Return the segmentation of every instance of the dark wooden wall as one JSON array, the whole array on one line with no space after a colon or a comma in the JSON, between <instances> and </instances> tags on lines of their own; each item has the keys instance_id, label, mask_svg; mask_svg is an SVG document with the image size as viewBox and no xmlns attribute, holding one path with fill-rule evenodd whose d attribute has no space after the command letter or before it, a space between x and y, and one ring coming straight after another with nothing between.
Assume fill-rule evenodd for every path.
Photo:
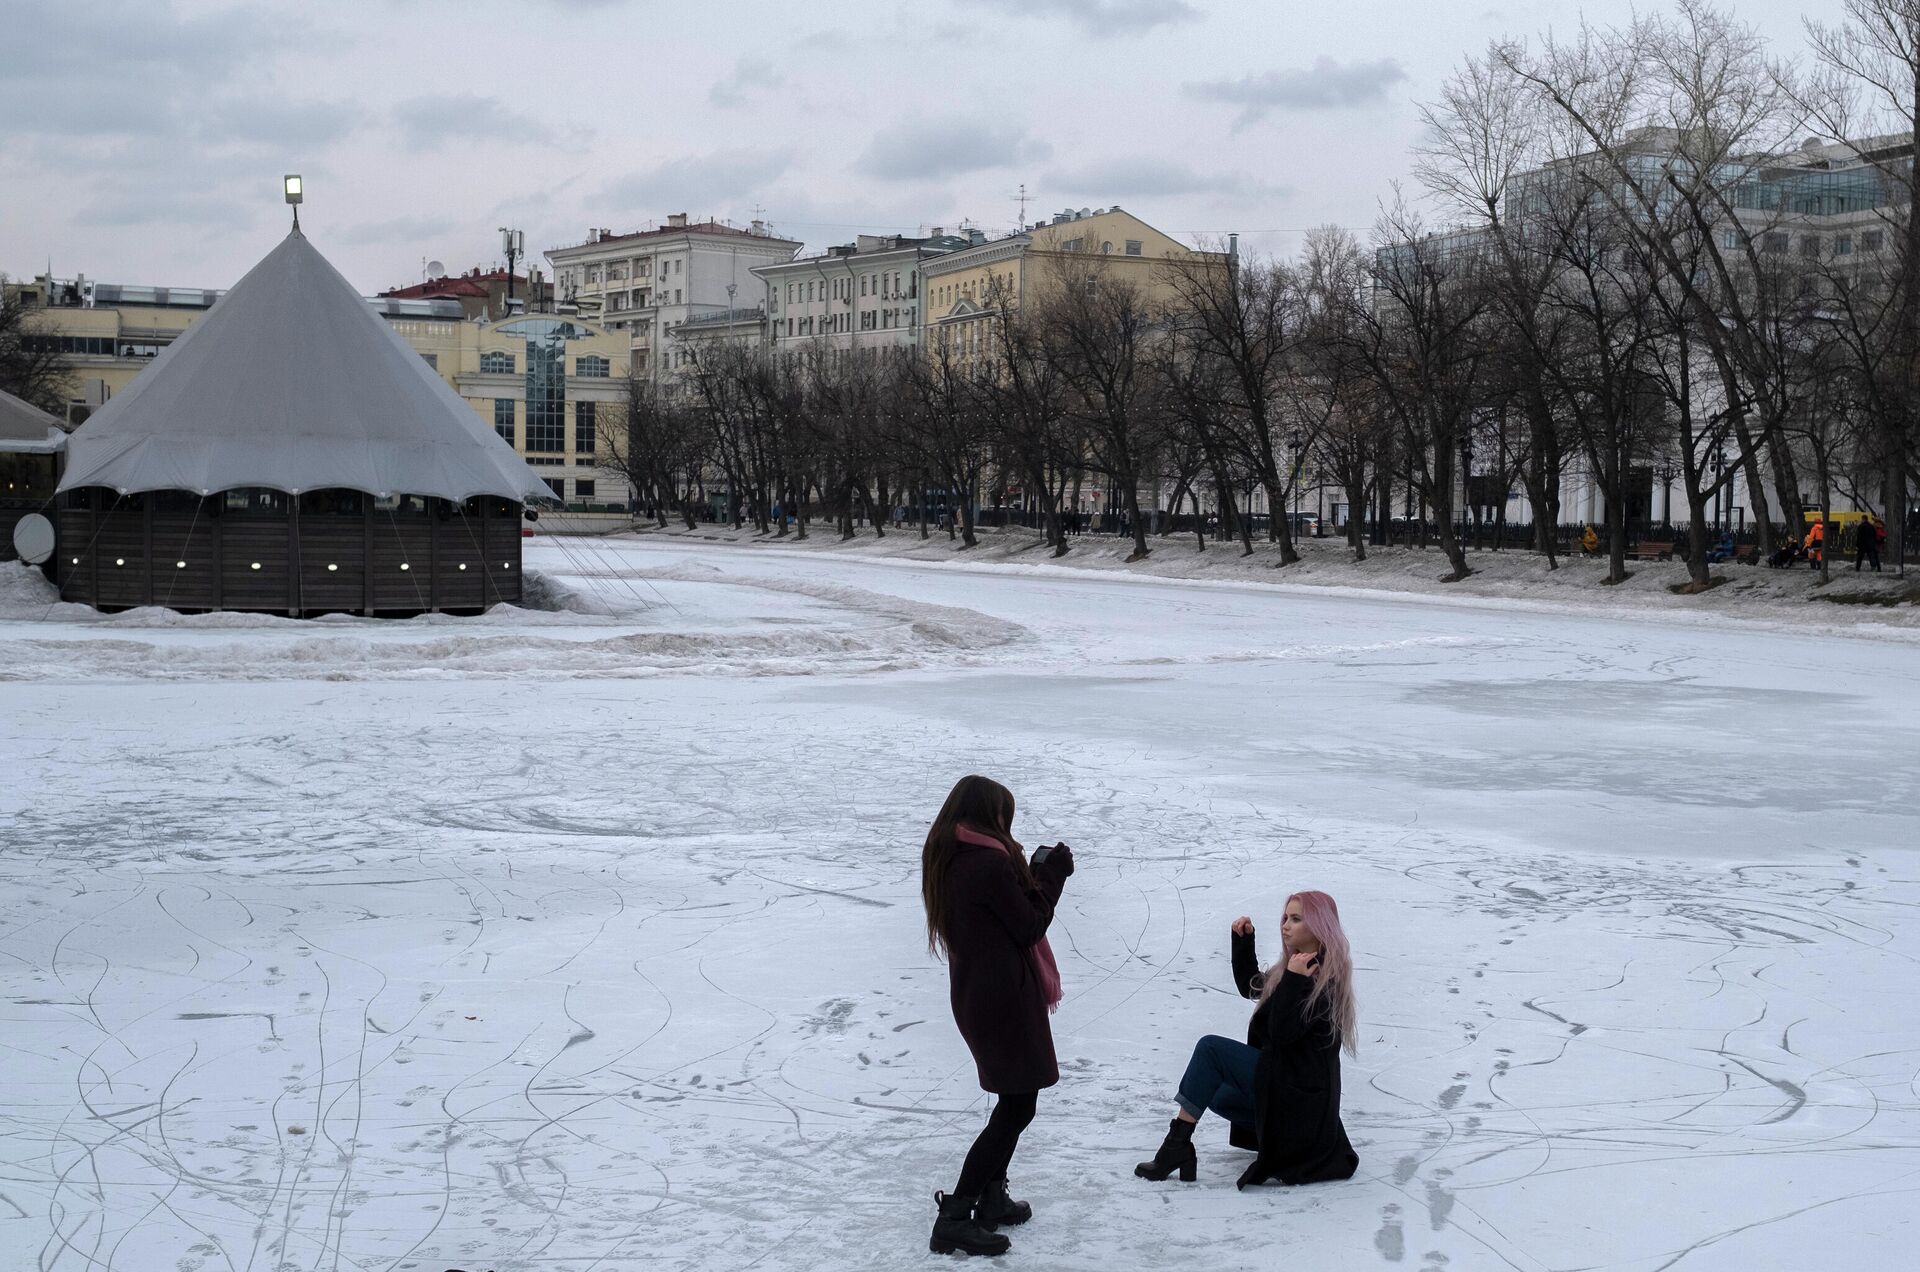
<instances>
[{"instance_id":1,"label":"dark wooden wall","mask_svg":"<svg viewBox=\"0 0 1920 1272\"><path fill-rule=\"evenodd\" d=\"M64 496L57 517L56 577L64 599L112 610L154 604L180 610L243 610L305 615L332 612L402 615L432 611L473 611L522 599L521 504L486 496L459 505L438 499L408 499L393 508L353 492L325 492L303 498L245 501L246 508L229 507L224 494L202 499L169 491L126 496L95 488Z\"/></svg>"}]
</instances>

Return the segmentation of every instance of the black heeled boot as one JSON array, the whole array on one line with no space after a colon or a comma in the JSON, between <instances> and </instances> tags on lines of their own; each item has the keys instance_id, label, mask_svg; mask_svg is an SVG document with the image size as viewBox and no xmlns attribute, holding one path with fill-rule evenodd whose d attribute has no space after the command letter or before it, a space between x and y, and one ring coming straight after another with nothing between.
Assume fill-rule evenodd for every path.
<instances>
[{"instance_id":1,"label":"black heeled boot","mask_svg":"<svg viewBox=\"0 0 1920 1272\"><path fill-rule=\"evenodd\" d=\"M1007 1252L1012 1244L1006 1237L982 1227L973 1217L977 1199L936 1193L939 1213L932 1230L930 1249L933 1253L999 1256Z\"/></svg>"},{"instance_id":2,"label":"black heeled boot","mask_svg":"<svg viewBox=\"0 0 1920 1272\"><path fill-rule=\"evenodd\" d=\"M977 1223L986 1228L1024 1224L1032 1218L1032 1209L1029 1203L1010 1198L1007 1181L1004 1177L987 1185L975 1207L974 1215Z\"/></svg>"},{"instance_id":3,"label":"black heeled boot","mask_svg":"<svg viewBox=\"0 0 1920 1272\"><path fill-rule=\"evenodd\" d=\"M1171 1121L1168 1133L1151 1161L1136 1164L1135 1176L1156 1181L1164 1181L1177 1170L1182 1182L1194 1182L1197 1177L1197 1155L1192 1142L1195 1123L1176 1118Z\"/></svg>"}]
</instances>

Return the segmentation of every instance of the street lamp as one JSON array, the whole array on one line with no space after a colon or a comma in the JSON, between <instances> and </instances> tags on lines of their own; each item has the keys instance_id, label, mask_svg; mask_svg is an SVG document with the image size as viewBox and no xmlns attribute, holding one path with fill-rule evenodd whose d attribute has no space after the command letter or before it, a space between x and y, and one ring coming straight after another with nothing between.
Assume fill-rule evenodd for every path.
<instances>
[{"instance_id":1,"label":"street lamp","mask_svg":"<svg viewBox=\"0 0 1920 1272\"><path fill-rule=\"evenodd\" d=\"M1301 455L1303 439L1301 430L1295 428L1290 433L1289 441L1293 457L1291 485L1293 498L1292 503L1292 515L1288 529L1290 539L1297 534L1299 522L1299 486L1302 463Z\"/></svg>"},{"instance_id":2,"label":"street lamp","mask_svg":"<svg viewBox=\"0 0 1920 1272\"><path fill-rule=\"evenodd\" d=\"M1470 433L1463 433L1460 439L1460 453L1462 469L1462 520L1461 525L1463 537L1466 528L1468 517L1476 512L1471 484L1472 466L1472 438ZM1475 548L1480 547L1476 540Z\"/></svg>"},{"instance_id":3,"label":"street lamp","mask_svg":"<svg viewBox=\"0 0 1920 1272\"><path fill-rule=\"evenodd\" d=\"M1713 458L1713 473L1715 480L1715 530L1716 535L1722 530L1723 502L1725 492L1721 479L1725 463L1724 449L1716 449Z\"/></svg>"},{"instance_id":4,"label":"street lamp","mask_svg":"<svg viewBox=\"0 0 1920 1272\"><path fill-rule=\"evenodd\" d=\"M293 229L297 232L299 228L298 215L298 207L303 201L303 178L298 174L285 174L283 178L283 190L285 202L293 208Z\"/></svg>"}]
</instances>

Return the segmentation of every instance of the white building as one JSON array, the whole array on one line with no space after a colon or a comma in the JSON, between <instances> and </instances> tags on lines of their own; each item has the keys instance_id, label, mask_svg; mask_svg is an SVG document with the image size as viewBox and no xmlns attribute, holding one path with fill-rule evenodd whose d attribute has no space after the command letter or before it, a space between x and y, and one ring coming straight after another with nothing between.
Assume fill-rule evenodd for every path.
<instances>
[{"instance_id":1,"label":"white building","mask_svg":"<svg viewBox=\"0 0 1920 1272\"><path fill-rule=\"evenodd\" d=\"M859 235L854 243L829 248L824 254L757 267L752 271L766 282L770 346L777 352L789 352L818 343L842 351L907 347L918 343L925 326L923 262L985 240L979 231L953 236L936 227L926 237Z\"/></svg>"},{"instance_id":2,"label":"white building","mask_svg":"<svg viewBox=\"0 0 1920 1272\"><path fill-rule=\"evenodd\" d=\"M760 220L745 229L710 220L691 224L686 213L677 213L661 227L619 235L605 229L590 230L585 243L547 250L559 311L572 312L629 335L631 376L640 381L652 380L674 371L686 361L687 352L675 336L680 324L758 305L763 299L764 285L754 272L757 267L790 260L802 244L777 237Z\"/></svg>"}]
</instances>

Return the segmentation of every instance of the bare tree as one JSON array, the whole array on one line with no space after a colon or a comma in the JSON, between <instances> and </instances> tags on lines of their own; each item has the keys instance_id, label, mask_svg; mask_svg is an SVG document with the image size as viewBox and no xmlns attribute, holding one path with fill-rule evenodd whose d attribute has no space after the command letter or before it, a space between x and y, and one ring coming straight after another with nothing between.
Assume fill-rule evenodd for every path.
<instances>
[{"instance_id":1,"label":"bare tree","mask_svg":"<svg viewBox=\"0 0 1920 1272\"><path fill-rule=\"evenodd\" d=\"M1055 271L1040 312L1056 362L1072 395L1073 410L1085 426L1089 458L1122 500L1135 547L1128 561L1142 560L1150 554L1138 488L1155 469L1154 460L1165 402L1155 370L1156 342L1165 338L1165 325L1133 280L1116 277L1093 257L1083 263L1068 257L1052 263Z\"/></svg>"},{"instance_id":2,"label":"bare tree","mask_svg":"<svg viewBox=\"0 0 1920 1272\"><path fill-rule=\"evenodd\" d=\"M1297 465L1281 463L1288 432L1279 415L1280 384L1298 338L1299 309L1291 275L1280 263L1215 251L1161 267L1181 320L1199 352L1218 361L1225 372L1219 382L1230 396L1231 416L1241 423L1239 443L1257 480L1268 496L1270 540L1280 543L1282 565L1298 561L1290 524L1281 513L1290 503Z\"/></svg>"},{"instance_id":3,"label":"bare tree","mask_svg":"<svg viewBox=\"0 0 1920 1272\"><path fill-rule=\"evenodd\" d=\"M36 313L17 303L8 303L4 297L5 276L0 276L0 389L64 421L73 392L73 381L53 338L44 330Z\"/></svg>"}]
</instances>

